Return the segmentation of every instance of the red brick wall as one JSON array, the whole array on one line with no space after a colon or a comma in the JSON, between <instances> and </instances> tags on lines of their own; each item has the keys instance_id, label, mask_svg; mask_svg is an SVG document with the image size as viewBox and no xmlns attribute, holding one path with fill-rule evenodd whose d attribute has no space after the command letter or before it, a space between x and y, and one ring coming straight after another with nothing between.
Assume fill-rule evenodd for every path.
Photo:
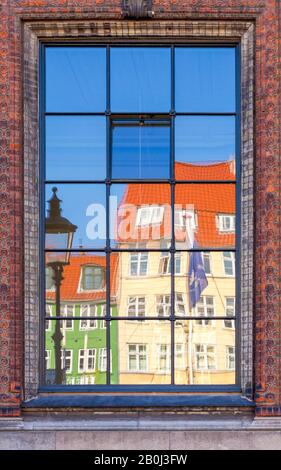
<instances>
[{"instance_id":1,"label":"red brick wall","mask_svg":"<svg viewBox=\"0 0 281 470\"><path fill-rule=\"evenodd\" d=\"M256 414L261 415L281 415L281 301L280 296L281 278L280 274L281 260L280 232L281 182L280 148L281 132L280 118L281 104L280 82L281 6L279 0L153 0L153 8L156 19L172 18L233 19L253 19L256 23L256 86L255 185L255 247L255 348ZM23 384L23 185L22 110L22 23L25 19L72 18L121 18L121 1L82 0L2 0L0 8L1 19L0 36L0 196L0 416L19 416Z\"/></svg>"}]
</instances>

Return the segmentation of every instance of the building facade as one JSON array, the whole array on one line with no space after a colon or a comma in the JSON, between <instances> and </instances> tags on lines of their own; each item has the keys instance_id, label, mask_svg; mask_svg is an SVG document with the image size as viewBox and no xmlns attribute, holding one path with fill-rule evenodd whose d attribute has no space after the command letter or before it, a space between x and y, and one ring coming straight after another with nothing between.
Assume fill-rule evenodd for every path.
<instances>
[{"instance_id":1,"label":"building facade","mask_svg":"<svg viewBox=\"0 0 281 470\"><path fill-rule=\"evenodd\" d=\"M280 32L281 10L279 0L134 1L27 1L3 0L1 4L0 145L1 149L0 364L0 447L54 448L102 448L95 435L104 431L109 436L104 446L119 448L121 441L135 448L196 448L198 428L206 438L201 446L237 448L281 448L280 270ZM96 223L88 223L102 205L106 230L95 237ZM129 227L124 221L124 206L133 206ZM55 235L62 235L62 217L66 236L66 246L61 236L55 246ZM83 430L74 442L70 431ZM148 148L155 135L152 161ZM89 148L95 151L94 165L89 158ZM197 158L190 158L190 145L191 141ZM130 142L130 159L123 141ZM201 50L200 62L191 52ZM140 59L135 49L146 49ZM99 64L92 76L90 64ZM217 149L213 135L223 143ZM217 54L224 50L222 66ZM197 133L204 118L204 132ZM86 421L78 423L82 412ZM214 148L222 153L210 155Z\"/></svg>"}]
</instances>

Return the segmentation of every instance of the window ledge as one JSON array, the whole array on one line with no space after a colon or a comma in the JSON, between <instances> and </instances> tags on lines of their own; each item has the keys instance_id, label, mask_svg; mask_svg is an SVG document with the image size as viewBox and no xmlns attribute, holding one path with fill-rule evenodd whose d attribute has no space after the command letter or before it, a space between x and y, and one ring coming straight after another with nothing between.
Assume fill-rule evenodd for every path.
<instances>
[{"instance_id":1,"label":"window ledge","mask_svg":"<svg viewBox=\"0 0 281 470\"><path fill-rule=\"evenodd\" d=\"M149 395L105 394L53 394L42 394L37 397L23 403L24 409L41 408L63 408L67 407L80 408L137 408L150 407L154 408L169 407L175 408L180 407L251 407L255 406L254 402L240 395L234 394L227 395L217 394L181 395L169 395L159 394Z\"/></svg>"}]
</instances>

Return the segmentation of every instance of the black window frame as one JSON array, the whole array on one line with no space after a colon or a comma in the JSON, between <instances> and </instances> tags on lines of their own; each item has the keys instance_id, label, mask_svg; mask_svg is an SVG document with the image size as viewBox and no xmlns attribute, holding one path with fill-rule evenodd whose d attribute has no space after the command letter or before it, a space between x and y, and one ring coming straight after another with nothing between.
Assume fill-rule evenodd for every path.
<instances>
[{"instance_id":1,"label":"black window frame","mask_svg":"<svg viewBox=\"0 0 281 470\"><path fill-rule=\"evenodd\" d=\"M39 63L39 136L40 158L40 238L39 242L40 260L40 357L39 373L40 379L39 392L62 392L67 393L80 392L92 393L99 392L177 392L198 393L241 393L241 375L240 302L240 253L241 231L240 225L241 209L241 79L241 51L240 43L235 41L223 42L168 42L154 40L153 42L145 41L103 42L40 42ZM171 254L171 321L185 320L190 321L198 319L198 317L188 316L183 317L175 316L175 295L174 277L175 273L174 254L178 252L220 252L227 251L236 253L235 268L236 288L235 286L236 312L234 319L236 327L236 383L232 385L178 385L173 383L169 385L120 385L110 384L111 367L110 362L110 354L107 354L107 385L45 385L45 319L56 320L55 316L45 317L45 251L62 251L60 250L44 250L45 226L45 185L62 183L67 185L67 181L53 180L45 180L45 119L47 115L61 116L66 115L82 116L93 115L104 115L106 119L106 178L102 180L69 181L69 183L93 183L106 185L107 239L105 249L91 248L82 251L106 253L106 286L110 286L110 254L116 252L126 252L130 253L145 252L166 252ZM127 249L111 248L109 234L109 198L112 181L110 174L111 150L111 121L132 116L148 119L152 116L169 119L171 123L171 156L170 160L171 170L171 177L167 179L128 179L124 180L114 179L114 183L149 183L169 183L171 188L171 206L174 207L176 184L233 184L236 188L236 246L232 249L213 248L187 249L175 249L174 228L173 228L171 248L148 249L144 248ZM171 49L171 108L169 113L110 113L110 47L165 47ZM177 113L174 108L175 94L174 51L175 47L228 47L235 48L236 66L236 107L235 112L225 113L197 112L185 113L181 112ZM45 112L45 51L47 47L102 47L106 48L106 88L107 100L105 113L73 112ZM174 133L176 116L186 116L235 116L236 180L221 181L192 180L174 180ZM104 319L106 324L107 350L111 351L109 324L111 320L110 289L106 288L106 315ZM171 344L171 372L174 373L175 355L175 340L172 333ZM135 317L115 317L114 321L130 319L136 321ZM218 316L210 320L229 320L230 317ZM172 210L172 228L174 225L174 210ZM71 249L73 253L81 251L79 249ZM90 319L101 319L98 317L86 317ZM150 319L144 316L144 320Z\"/></svg>"}]
</instances>

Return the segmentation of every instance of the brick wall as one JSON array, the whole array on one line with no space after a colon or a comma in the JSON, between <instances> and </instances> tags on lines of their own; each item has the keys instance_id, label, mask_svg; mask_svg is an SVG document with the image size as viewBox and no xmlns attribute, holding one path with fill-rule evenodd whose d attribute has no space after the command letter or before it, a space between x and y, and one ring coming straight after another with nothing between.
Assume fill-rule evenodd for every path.
<instances>
[{"instance_id":1,"label":"brick wall","mask_svg":"<svg viewBox=\"0 0 281 470\"><path fill-rule=\"evenodd\" d=\"M167 1L153 0L154 17L147 20L149 26L161 19L177 20L186 19L215 19L250 20L255 22L255 159L254 163L255 185L255 281L254 286L255 308L255 355L256 413L260 416L281 415L281 361L280 346L281 330L280 307L281 276L280 217L281 198L280 177L280 142L281 138L280 111L281 100L280 85L281 6L279 0L173 0ZM117 21L122 19L121 1L83 0L2 0L0 8L1 19L0 34L0 93L1 97L0 116L0 274L0 410L1 416L19 416L21 400L23 393L24 285L23 272L24 255L23 248L23 235L24 179L29 166L23 166L23 112L22 105L23 75L23 28L25 21L53 19L60 21L75 19L113 19Z\"/></svg>"}]
</instances>

